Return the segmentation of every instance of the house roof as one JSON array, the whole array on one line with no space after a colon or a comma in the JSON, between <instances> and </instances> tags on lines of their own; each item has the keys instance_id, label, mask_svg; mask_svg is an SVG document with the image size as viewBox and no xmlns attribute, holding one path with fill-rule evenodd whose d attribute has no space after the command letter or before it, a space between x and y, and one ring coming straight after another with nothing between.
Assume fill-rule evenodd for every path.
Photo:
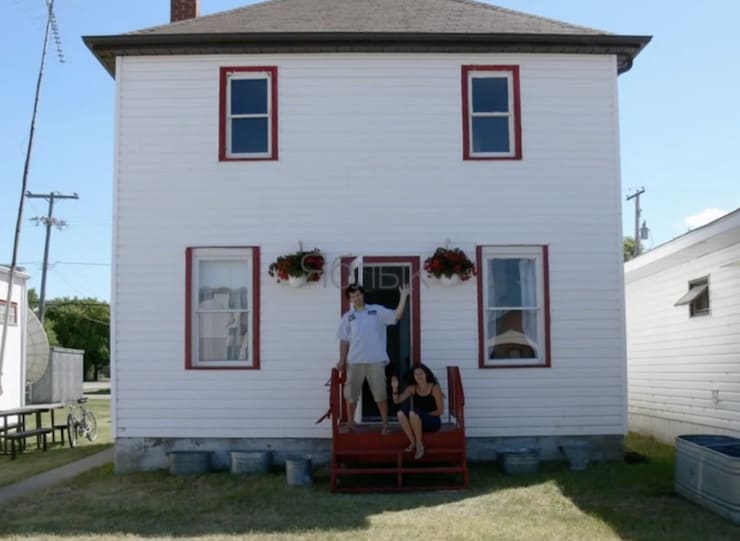
<instances>
[{"instance_id":1,"label":"house roof","mask_svg":"<svg viewBox=\"0 0 740 541\"><path fill-rule=\"evenodd\" d=\"M301 52L523 52L601 54L617 54L619 73L629 69L634 58L650 40L650 36L624 36L532 15L470 0L269 0L228 11L113 36L84 36L83 40L110 73L115 76L115 60L117 56L139 55Z\"/></svg>"},{"instance_id":2,"label":"house roof","mask_svg":"<svg viewBox=\"0 0 740 541\"><path fill-rule=\"evenodd\" d=\"M655 248L625 263L624 268L626 284L677 265L729 247L740 242L740 208L705 225L688 232L662 244ZM732 261L727 265L738 267L740 261Z\"/></svg>"}]
</instances>

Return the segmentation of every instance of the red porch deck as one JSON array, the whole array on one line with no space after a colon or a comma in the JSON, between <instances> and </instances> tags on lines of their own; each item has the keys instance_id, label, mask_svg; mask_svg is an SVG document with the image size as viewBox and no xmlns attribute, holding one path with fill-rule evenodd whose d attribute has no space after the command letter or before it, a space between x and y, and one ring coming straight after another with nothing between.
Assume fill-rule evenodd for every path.
<instances>
[{"instance_id":1,"label":"red porch deck","mask_svg":"<svg viewBox=\"0 0 740 541\"><path fill-rule=\"evenodd\" d=\"M414 459L413 453L403 452L409 442L399 427L391 425L392 434L382 435L378 424L356 425L354 432L344 434L339 431L340 424L346 421L346 407L343 398L343 383L340 373L334 368L331 379L330 406L332 429L331 490L336 491L389 491L459 489L468 486L468 472L465 447L464 412L464 396L458 367L449 366L447 370L448 390L446 396L449 413L440 432L424 434L425 456L418 460Z\"/></svg>"}]
</instances>

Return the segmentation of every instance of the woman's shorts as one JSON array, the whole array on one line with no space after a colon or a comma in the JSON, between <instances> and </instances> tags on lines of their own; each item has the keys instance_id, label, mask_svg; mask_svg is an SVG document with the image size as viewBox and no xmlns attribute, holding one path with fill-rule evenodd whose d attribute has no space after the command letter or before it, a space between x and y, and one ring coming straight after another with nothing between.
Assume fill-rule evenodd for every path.
<instances>
[{"instance_id":1,"label":"woman's shorts","mask_svg":"<svg viewBox=\"0 0 740 541\"><path fill-rule=\"evenodd\" d=\"M423 432L435 432L440 430L441 426L441 417L432 415L427 412L417 408L412 408L407 404L400 409L408 416L411 411L415 412L419 417L421 419Z\"/></svg>"}]
</instances>

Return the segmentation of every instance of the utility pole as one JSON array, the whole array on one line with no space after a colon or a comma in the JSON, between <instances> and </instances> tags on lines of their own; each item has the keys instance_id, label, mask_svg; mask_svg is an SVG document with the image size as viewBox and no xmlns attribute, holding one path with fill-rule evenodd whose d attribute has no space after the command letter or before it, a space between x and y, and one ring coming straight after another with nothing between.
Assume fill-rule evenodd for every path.
<instances>
[{"instance_id":1,"label":"utility pole","mask_svg":"<svg viewBox=\"0 0 740 541\"><path fill-rule=\"evenodd\" d=\"M32 218L37 224L42 223L46 226L46 232L42 271L42 275L39 310L39 320L43 325L45 310L45 296L46 280L50 239L51 227L54 226L61 230L67 224L62 220L58 220L53 217L53 209L55 199L80 199L77 193L66 195L56 192L51 192L47 194L34 194L27 190L25 196L29 198L43 198L49 201L48 213L46 217L40 217Z\"/></svg>"},{"instance_id":2,"label":"utility pole","mask_svg":"<svg viewBox=\"0 0 740 541\"><path fill-rule=\"evenodd\" d=\"M641 194L645 192L644 186L642 187L633 194L626 197L627 202L628 201L634 198L635 200L635 208L634 227L635 235L634 233L635 245L635 256L639 256L641 252L640 233L640 217L641 211L639 203L639 199Z\"/></svg>"}]
</instances>

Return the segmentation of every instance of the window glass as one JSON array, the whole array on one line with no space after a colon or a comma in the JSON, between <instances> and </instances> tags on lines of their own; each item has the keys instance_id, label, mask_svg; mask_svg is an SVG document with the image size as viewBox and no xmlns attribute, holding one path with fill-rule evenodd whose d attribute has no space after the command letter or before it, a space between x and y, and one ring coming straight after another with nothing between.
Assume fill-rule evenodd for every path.
<instances>
[{"instance_id":1,"label":"window glass","mask_svg":"<svg viewBox=\"0 0 740 541\"><path fill-rule=\"evenodd\" d=\"M239 160L278 160L278 133L277 66L235 66L220 68L219 135L219 161Z\"/></svg>"},{"instance_id":2,"label":"window glass","mask_svg":"<svg viewBox=\"0 0 740 541\"><path fill-rule=\"evenodd\" d=\"M231 124L231 152L235 154L250 153L264 153L268 152L268 120L266 116L263 118L240 118L232 119Z\"/></svg>"},{"instance_id":3,"label":"window glass","mask_svg":"<svg viewBox=\"0 0 740 541\"><path fill-rule=\"evenodd\" d=\"M521 137L519 65L462 65L463 144L463 160L475 159L488 160L511 159L518 160L522 158Z\"/></svg>"},{"instance_id":4,"label":"window glass","mask_svg":"<svg viewBox=\"0 0 740 541\"><path fill-rule=\"evenodd\" d=\"M474 77L472 80L472 100L474 113L483 112L501 112L505 113L509 111L508 82L508 78L496 77Z\"/></svg>"},{"instance_id":5,"label":"window glass","mask_svg":"<svg viewBox=\"0 0 740 541\"><path fill-rule=\"evenodd\" d=\"M496 247L490 246L481 248L481 279L479 292L481 296L480 335L481 367L512 366L549 366L547 342L548 338L546 315L547 307L545 280L545 247L537 246Z\"/></svg>"},{"instance_id":6,"label":"window glass","mask_svg":"<svg viewBox=\"0 0 740 541\"><path fill-rule=\"evenodd\" d=\"M268 83L267 79L240 79L236 78L231 80L231 114L235 115L268 114Z\"/></svg>"},{"instance_id":7,"label":"window glass","mask_svg":"<svg viewBox=\"0 0 740 541\"><path fill-rule=\"evenodd\" d=\"M679 306L688 305L690 317L710 314L709 277L699 278L688 283L688 291L674 303L674 306Z\"/></svg>"},{"instance_id":8,"label":"window glass","mask_svg":"<svg viewBox=\"0 0 740 541\"><path fill-rule=\"evenodd\" d=\"M258 361L252 350L254 315L252 284L253 280L253 248L199 248L193 250L193 284L191 290L194 297L191 302L193 309L190 322L191 351L187 367L203 368L220 367L258 368Z\"/></svg>"},{"instance_id":9,"label":"window glass","mask_svg":"<svg viewBox=\"0 0 740 541\"><path fill-rule=\"evenodd\" d=\"M248 359L248 314L244 312L222 312L218 313L198 313L199 359L204 362L223 361L236 361Z\"/></svg>"},{"instance_id":10,"label":"window glass","mask_svg":"<svg viewBox=\"0 0 740 541\"><path fill-rule=\"evenodd\" d=\"M488 358L493 359L538 358L538 339L537 310L492 310L487 313L487 336Z\"/></svg>"},{"instance_id":11,"label":"window glass","mask_svg":"<svg viewBox=\"0 0 740 541\"><path fill-rule=\"evenodd\" d=\"M498 258L488 260L489 270L488 293L489 307L529 307L536 306L535 262L531 259L517 258Z\"/></svg>"},{"instance_id":12,"label":"window glass","mask_svg":"<svg viewBox=\"0 0 740 541\"><path fill-rule=\"evenodd\" d=\"M472 128L473 152L480 153L485 153L510 152L509 122L507 117L473 117Z\"/></svg>"},{"instance_id":13,"label":"window glass","mask_svg":"<svg viewBox=\"0 0 740 541\"><path fill-rule=\"evenodd\" d=\"M238 309L247 309L247 293L246 282L249 275L249 266L247 261L241 260L201 260L199 264L199 307L213 310Z\"/></svg>"}]
</instances>

